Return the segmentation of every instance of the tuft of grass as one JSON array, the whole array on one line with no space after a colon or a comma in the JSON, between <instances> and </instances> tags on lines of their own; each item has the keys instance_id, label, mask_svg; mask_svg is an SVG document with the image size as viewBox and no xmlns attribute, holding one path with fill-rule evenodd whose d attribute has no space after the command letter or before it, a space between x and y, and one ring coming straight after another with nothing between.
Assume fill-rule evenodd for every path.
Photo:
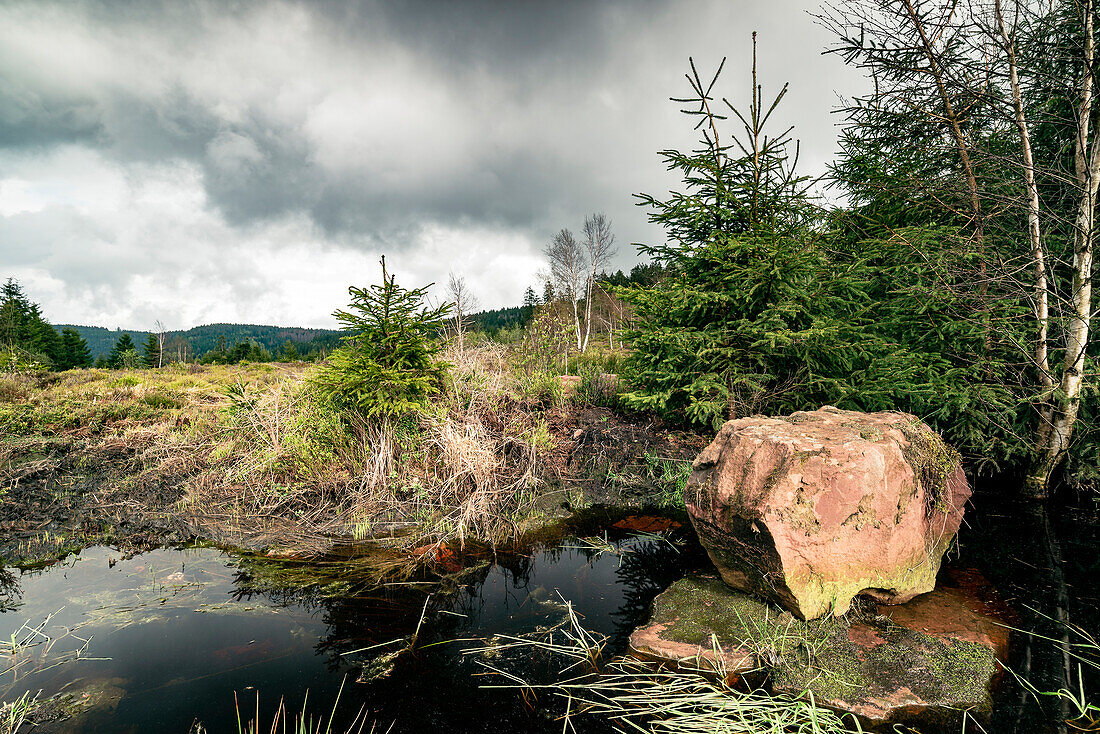
<instances>
[{"instance_id":1,"label":"tuft of grass","mask_svg":"<svg viewBox=\"0 0 1100 734\"><path fill-rule=\"evenodd\" d=\"M0 705L0 734L16 734L22 730L24 726L33 727L31 720L40 707L39 694L32 696L28 691L19 697L13 700Z\"/></svg>"},{"instance_id":2,"label":"tuft of grass","mask_svg":"<svg viewBox=\"0 0 1100 734\"><path fill-rule=\"evenodd\" d=\"M618 396L619 382L616 375L604 372L597 364L586 364L578 370L580 379L572 396L573 403L582 406L595 406L613 408L619 404Z\"/></svg>"},{"instance_id":3,"label":"tuft of grass","mask_svg":"<svg viewBox=\"0 0 1100 734\"><path fill-rule=\"evenodd\" d=\"M1087 667L1100 672L1100 641L1094 635L1075 625L1058 622L1066 635L1065 639L1056 639L1025 630L1016 631L1059 646L1067 657L1067 675L1071 663L1076 665L1076 686L1070 681L1056 691L1043 691L1002 663L1001 667L1010 673L1026 694L1030 695L1040 707L1043 697L1057 700L1067 718L1064 723L1073 731L1090 732L1100 731L1100 706L1092 697L1096 695L1087 693L1084 684L1083 668ZM1043 617L1054 622L1052 617L1039 613ZM985 731L978 726L978 731Z\"/></svg>"},{"instance_id":4,"label":"tuft of grass","mask_svg":"<svg viewBox=\"0 0 1100 734\"><path fill-rule=\"evenodd\" d=\"M558 375L545 371L536 371L520 378L518 384L519 392L523 400L531 404L546 408L563 406L565 399L565 389Z\"/></svg>"},{"instance_id":5,"label":"tuft of grass","mask_svg":"<svg viewBox=\"0 0 1100 734\"><path fill-rule=\"evenodd\" d=\"M315 718L308 712L308 692L301 711L296 715L289 714L286 708L285 699L280 700L269 725L261 725L261 720L258 690L253 712L242 712L241 703L234 691L237 734L261 734L265 731L276 734L333 734L337 712L344 687L343 682L327 718L323 716ZM372 722L368 730L365 711L362 707L351 722L341 730L349 734L361 734L365 731L372 734L376 731L376 724ZM197 734L206 734L205 726L198 724L193 731Z\"/></svg>"},{"instance_id":6,"label":"tuft of grass","mask_svg":"<svg viewBox=\"0 0 1100 734\"><path fill-rule=\"evenodd\" d=\"M862 731L858 720L817 706L811 694L805 697L770 696L762 690L745 690L734 685L743 679L724 669L722 650L716 638L711 637L714 664L695 668L688 662L671 670L627 656L607 660L604 654L606 638L586 631L568 601L567 620L545 633L529 637L500 638L494 646L467 650L467 654L483 655L503 649L522 649L563 662L555 682L537 685L482 660L477 661L488 671L504 679L504 683L487 687L513 688L527 692L545 690L565 701L564 731L569 731L575 717L596 716L612 721L618 731L645 732L652 734L785 734L796 731L805 734L848 734Z\"/></svg>"}]
</instances>

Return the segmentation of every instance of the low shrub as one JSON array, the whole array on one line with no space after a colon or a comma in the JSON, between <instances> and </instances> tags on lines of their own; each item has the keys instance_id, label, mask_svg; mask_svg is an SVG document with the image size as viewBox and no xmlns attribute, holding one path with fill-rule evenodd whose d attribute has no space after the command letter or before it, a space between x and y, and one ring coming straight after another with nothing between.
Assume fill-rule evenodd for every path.
<instances>
[{"instance_id":1,"label":"low shrub","mask_svg":"<svg viewBox=\"0 0 1100 734\"><path fill-rule=\"evenodd\" d=\"M543 407L549 407L560 406L564 401L564 387L558 375L544 371L536 371L531 374L519 377L518 385L522 399L526 402Z\"/></svg>"},{"instance_id":2,"label":"low shrub","mask_svg":"<svg viewBox=\"0 0 1100 734\"><path fill-rule=\"evenodd\" d=\"M585 365L579 373L580 378L573 396L573 402L578 405L587 405L613 408L618 405L618 381L616 375L605 373L600 367L593 365Z\"/></svg>"}]
</instances>

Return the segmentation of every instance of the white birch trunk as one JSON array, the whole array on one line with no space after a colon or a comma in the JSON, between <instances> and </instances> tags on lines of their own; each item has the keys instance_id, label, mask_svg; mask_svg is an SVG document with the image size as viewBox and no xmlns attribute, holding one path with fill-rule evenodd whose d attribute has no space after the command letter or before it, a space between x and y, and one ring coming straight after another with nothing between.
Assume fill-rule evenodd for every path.
<instances>
[{"instance_id":1,"label":"white birch trunk","mask_svg":"<svg viewBox=\"0 0 1100 734\"><path fill-rule=\"evenodd\" d=\"M1078 114L1075 165L1079 196L1074 228L1074 251L1069 321L1066 328L1066 344L1058 388L1052 399L1049 425L1040 426L1040 457L1027 480L1027 492L1036 499L1047 496L1052 475L1069 447L1080 406L1085 361L1090 332L1094 223L1097 189L1100 184L1100 148L1093 137L1090 122L1094 99L1093 78L1093 65L1095 54L1094 25L1094 0L1086 0L1082 7L1084 30L1084 54Z\"/></svg>"}]
</instances>

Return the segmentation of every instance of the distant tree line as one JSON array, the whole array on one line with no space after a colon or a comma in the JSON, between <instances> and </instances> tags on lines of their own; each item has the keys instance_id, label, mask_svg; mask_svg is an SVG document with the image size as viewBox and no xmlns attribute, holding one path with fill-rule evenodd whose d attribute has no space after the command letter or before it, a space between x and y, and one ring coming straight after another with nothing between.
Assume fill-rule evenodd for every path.
<instances>
[{"instance_id":1,"label":"distant tree line","mask_svg":"<svg viewBox=\"0 0 1100 734\"><path fill-rule=\"evenodd\" d=\"M204 325L184 332L168 332L161 328L150 332L111 330L101 327L51 324L43 315L40 306L29 299L18 280L9 277L0 289L0 371L61 370L94 366L104 368L155 368L175 362L197 362L211 364L234 364L242 362L313 361L323 358L340 344L340 332L335 330L231 324Z\"/></svg>"}]
</instances>

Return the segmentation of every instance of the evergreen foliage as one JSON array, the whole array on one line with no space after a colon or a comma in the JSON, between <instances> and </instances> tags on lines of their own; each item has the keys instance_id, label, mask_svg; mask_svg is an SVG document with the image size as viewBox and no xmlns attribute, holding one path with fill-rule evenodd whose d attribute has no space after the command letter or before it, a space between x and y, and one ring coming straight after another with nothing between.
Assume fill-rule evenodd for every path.
<instances>
[{"instance_id":1,"label":"evergreen foliage","mask_svg":"<svg viewBox=\"0 0 1100 734\"><path fill-rule=\"evenodd\" d=\"M63 347L60 336L42 315L39 306L28 299L18 282L9 277L0 288L0 350L0 370L27 370L50 369L64 363Z\"/></svg>"},{"instance_id":2,"label":"evergreen foliage","mask_svg":"<svg viewBox=\"0 0 1100 734\"><path fill-rule=\"evenodd\" d=\"M471 329L479 330L493 336L503 330L526 326L533 314L533 309L526 307L506 307L498 309L487 310L468 315L466 319Z\"/></svg>"},{"instance_id":3,"label":"evergreen foliage","mask_svg":"<svg viewBox=\"0 0 1100 734\"><path fill-rule=\"evenodd\" d=\"M297 361L299 358L298 350L293 341L288 338L278 352L278 360L284 362L290 362Z\"/></svg>"},{"instance_id":4,"label":"evergreen foliage","mask_svg":"<svg viewBox=\"0 0 1100 734\"><path fill-rule=\"evenodd\" d=\"M238 364L244 362L269 362L273 359L271 353L262 345L252 340L237 343L232 347L225 346L223 339L217 347L207 352L197 361L202 364Z\"/></svg>"},{"instance_id":5,"label":"evergreen foliage","mask_svg":"<svg viewBox=\"0 0 1100 734\"><path fill-rule=\"evenodd\" d=\"M710 112L711 94L721 70L705 85L692 63L691 82L695 98L675 100L699 105L697 110L686 110L705 128L701 148L688 152L667 149L660 154L668 169L679 171L685 188L664 199L640 194L641 204L650 208L649 220L665 227L667 242L641 248L666 274L652 288L622 288L619 295L633 307L638 326L624 335L634 349L625 369L633 389L623 397L627 404L693 423L716 425L739 407L755 406L766 393L781 388L787 398L829 395L836 367L852 365L838 343L851 340L850 311L824 277L828 266L811 226L817 212L805 194L805 183L788 164L789 131L761 140L762 129L786 91L786 87L765 111L756 87L747 117L740 116L749 139L722 143L717 126L724 117Z\"/></svg>"},{"instance_id":6,"label":"evergreen foliage","mask_svg":"<svg viewBox=\"0 0 1100 734\"><path fill-rule=\"evenodd\" d=\"M92 355L87 343L75 329L65 327L61 333L61 361L56 367L60 370L89 367L93 364Z\"/></svg>"},{"instance_id":7,"label":"evergreen foliage","mask_svg":"<svg viewBox=\"0 0 1100 734\"><path fill-rule=\"evenodd\" d=\"M149 333L142 346L144 366L150 368L156 368L160 366L161 356L161 351L156 334Z\"/></svg>"},{"instance_id":8,"label":"evergreen foliage","mask_svg":"<svg viewBox=\"0 0 1100 734\"><path fill-rule=\"evenodd\" d=\"M336 311L334 315L344 326L343 345L332 353L315 375L314 382L322 395L341 409L357 413L370 420L388 420L423 411L429 399L440 391L447 373L447 363L434 359L443 346L438 336L451 309L448 303L432 309L424 304L430 285L410 290L397 285L395 277L387 273L384 257L382 263L382 282L365 288L349 287L352 299L347 310Z\"/></svg>"},{"instance_id":9,"label":"evergreen foliage","mask_svg":"<svg viewBox=\"0 0 1100 734\"><path fill-rule=\"evenodd\" d=\"M635 326L624 335L633 349L623 371L632 389L622 397L633 408L649 409L673 420L715 427L728 418L760 413L779 414L830 404L856 410L905 410L928 420L975 463L1013 463L1027 452L1016 436L1021 402L1010 351L987 337L993 330L1009 343L1022 313L1014 302L1005 302L993 311L983 311L971 284L983 253L978 245L949 227L902 228L889 232L848 227L845 217L825 217L805 195L802 181L788 164L787 133L769 138L766 149L753 149L767 116L758 91L746 116L733 111L745 128L740 143L721 145L721 117L704 114L703 146L692 152L664 151L661 155L683 178L684 190L664 199L642 195L651 220L665 227L667 243L641 247L663 271L651 287L620 287L620 296L634 307ZM696 73L692 82L700 109L710 100L714 81L705 86ZM782 94L766 109L775 111Z\"/></svg>"},{"instance_id":10,"label":"evergreen foliage","mask_svg":"<svg viewBox=\"0 0 1100 734\"><path fill-rule=\"evenodd\" d=\"M116 341L109 355L107 355L105 362L106 366L112 369L131 368L137 366L138 358L130 355L137 355L137 349L129 333L123 333Z\"/></svg>"},{"instance_id":11,"label":"evergreen foliage","mask_svg":"<svg viewBox=\"0 0 1100 734\"><path fill-rule=\"evenodd\" d=\"M340 344L339 330L223 323L199 326L183 331L170 331L166 333L166 351L172 353L172 360L176 360L176 351L171 345L183 340L188 346L187 353L199 359L212 352L221 352L211 358L223 363L229 358L228 353L239 345L254 343L272 353L277 353L288 340L294 343L299 358L312 359L326 355ZM101 327L74 325L57 325L57 329L71 328L77 331L87 342L93 358L109 355L121 332ZM136 344L144 344L151 332L127 330ZM245 358L259 362L257 349Z\"/></svg>"}]
</instances>

